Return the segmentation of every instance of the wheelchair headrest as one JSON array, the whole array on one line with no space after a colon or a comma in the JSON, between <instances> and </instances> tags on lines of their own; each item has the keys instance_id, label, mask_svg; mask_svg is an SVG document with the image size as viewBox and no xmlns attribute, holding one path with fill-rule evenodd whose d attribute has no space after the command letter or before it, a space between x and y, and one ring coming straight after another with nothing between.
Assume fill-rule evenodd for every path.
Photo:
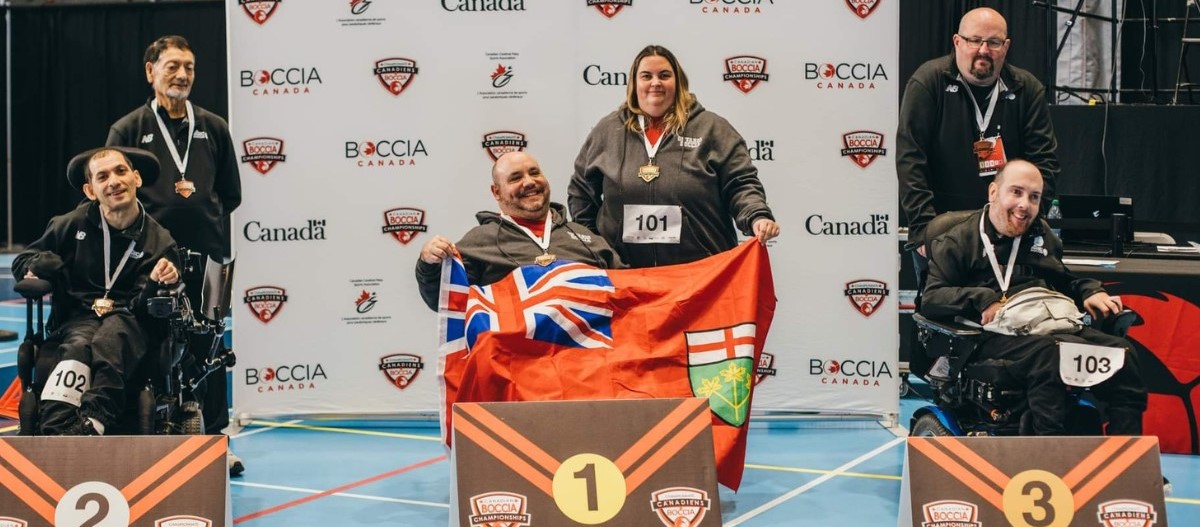
<instances>
[{"instance_id":1,"label":"wheelchair headrest","mask_svg":"<svg viewBox=\"0 0 1200 527\"><path fill-rule=\"evenodd\" d=\"M973 210L965 211L951 211L940 214L930 221L926 228L925 237L927 241L932 240L944 233L954 226L965 221L977 211Z\"/></svg>"},{"instance_id":2,"label":"wheelchair headrest","mask_svg":"<svg viewBox=\"0 0 1200 527\"><path fill-rule=\"evenodd\" d=\"M117 146L109 146L90 149L75 156L69 161L67 169L67 178L71 186L79 192L86 181L85 170L91 156L102 150L117 150L124 154L131 164L131 168L137 171L141 177L143 186L151 187L157 179L160 169L160 165L156 157L150 152L137 148Z\"/></svg>"}]
</instances>

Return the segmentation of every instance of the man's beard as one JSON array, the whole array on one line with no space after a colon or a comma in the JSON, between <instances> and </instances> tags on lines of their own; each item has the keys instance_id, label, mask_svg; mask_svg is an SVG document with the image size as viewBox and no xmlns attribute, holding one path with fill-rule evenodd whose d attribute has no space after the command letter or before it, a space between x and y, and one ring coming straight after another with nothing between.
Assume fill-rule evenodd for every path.
<instances>
[{"instance_id":1,"label":"man's beard","mask_svg":"<svg viewBox=\"0 0 1200 527\"><path fill-rule=\"evenodd\" d=\"M988 79L995 73L995 60L987 57L978 57L972 60L972 68L970 72L976 79ZM976 63L980 60L986 61L987 65L981 69L976 67Z\"/></svg>"}]
</instances>

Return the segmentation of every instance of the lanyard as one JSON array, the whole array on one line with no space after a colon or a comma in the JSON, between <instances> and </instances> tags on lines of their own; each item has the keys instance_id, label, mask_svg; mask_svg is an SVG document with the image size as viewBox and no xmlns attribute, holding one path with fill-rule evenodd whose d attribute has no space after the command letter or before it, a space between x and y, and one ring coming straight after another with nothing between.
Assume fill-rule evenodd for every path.
<instances>
[{"instance_id":1,"label":"lanyard","mask_svg":"<svg viewBox=\"0 0 1200 527\"><path fill-rule=\"evenodd\" d=\"M1013 244L1005 271L1002 276L994 247L984 229L984 221L986 221L989 204L984 210L980 220L979 229L985 252L1002 292L1001 305L1007 301L1007 291L1011 282L1011 278L1017 253L1019 249L1022 236L1014 238Z\"/></svg>"},{"instance_id":2,"label":"lanyard","mask_svg":"<svg viewBox=\"0 0 1200 527\"><path fill-rule=\"evenodd\" d=\"M103 235L104 267L105 289L104 297L107 298L115 282L121 271L127 262L135 246L135 241L131 240L120 261L116 269L110 276L109 271L111 267L111 241L110 232L107 222L101 213L100 221Z\"/></svg>"},{"instance_id":3,"label":"lanyard","mask_svg":"<svg viewBox=\"0 0 1200 527\"><path fill-rule=\"evenodd\" d=\"M186 113L188 122L187 147L182 158L181 158L175 145L175 141L171 137L161 116L157 113L158 103L156 99L151 102L152 112L155 116L160 131L163 136L173 160L180 174L181 179L186 179L185 173L187 168L191 145L195 128L195 122L192 105L189 101L185 101Z\"/></svg>"},{"instance_id":4,"label":"lanyard","mask_svg":"<svg viewBox=\"0 0 1200 527\"><path fill-rule=\"evenodd\" d=\"M1005 87L1002 79L998 78L996 83L993 88L986 113L981 113L978 102L977 102L969 85L963 81L960 74L957 79L966 87L967 94L971 98L981 139L983 138L993 116L994 111L998 101L1001 89Z\"/></svg>"},{"instance_id":5,"label":"lanyard","mask_svg":"<svg viewBox=\"0 0 1200 527\"><path fill-rule=\"evenodd\" d=\"M531 230L515 221L512 217L502 212L501 217L511 223L523 232L529 237L542 249L544 254L549 254L549 249L552 224L551 212L547 211L544 230L541 237L536 236Z\"/></svg>"},{"instance_id":6,"label":"lanyard","mask_svg":"<svg viewBox=\"0 0 1200 527\"><path fill-rule=\"evenodd\" d=\"M646 148L650 164L653 165L658 148L665 142L666 130L652 146L646 133L646 126L644 116L640 115L638 117L639 125L643 132L643 139L645 147Z\"/></svg>"}]
</instances>

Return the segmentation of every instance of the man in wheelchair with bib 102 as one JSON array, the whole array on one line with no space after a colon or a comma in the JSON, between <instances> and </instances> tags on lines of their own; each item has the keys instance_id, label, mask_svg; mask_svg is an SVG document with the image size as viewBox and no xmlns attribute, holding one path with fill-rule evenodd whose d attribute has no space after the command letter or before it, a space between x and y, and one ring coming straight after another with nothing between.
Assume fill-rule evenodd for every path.
<instances>
[{"instance_id":1,"label":"man in wheelchair with bib 102","mask_svg":"<svg viewBox=\"0 0 1200 527\"><path fill-rule=\"evenodd\" d=\"M927 406L914 413L911 435L1099 435L1140 435L1147 396L1132 346L1122 337L1136 315L1123 309L1119 297L1109 296L1098 281L1072 275L1062 261L1062 242L1037 215L1044 182L1036 166L1023 160L1010 160L988 188L988 204L981 210L943 213L931 222L927 232L929 243L929 276L915 316L925 354L919 358L934 364L917 365L935 390L936 406ZM1086 387L1105 409L1107 427L1098 409L1079 393Z\"/></svg>"},{"instance_id":2,"label":"man in wheelchair with bib 102","mask_svg":"<svg viewBox=\"0 0 1200 527\"><path fill-rule=\"evenodd\" d=\"M175 244L168 232L144 211L136 196L138 186L154 182L160 167L153 154L136 148L106 147L83 152L68 163L68 180L89 198L71 212L53 218L44 234L13 260L13 272L19 292L28 299L27 336L18 353L18 374L24 387L20 410L22 435L91 435L161 431L154 428L155 398L150 385L170 383L153 381L163 371L174 371L182 351L172 342L179 338L156 318L181 319L182 291ZM41 296L52 292L52 311L45 335L42 326ZM33 302L38 304L38 332L33 332ZM148 353L155 341L163 342L156 357ZM196 419L201 414L194 404L189 413ZM163 360L171 363L165 368L157 364ZM140 405L136 414L129 410Z\"/></svg>"}]
</instances>

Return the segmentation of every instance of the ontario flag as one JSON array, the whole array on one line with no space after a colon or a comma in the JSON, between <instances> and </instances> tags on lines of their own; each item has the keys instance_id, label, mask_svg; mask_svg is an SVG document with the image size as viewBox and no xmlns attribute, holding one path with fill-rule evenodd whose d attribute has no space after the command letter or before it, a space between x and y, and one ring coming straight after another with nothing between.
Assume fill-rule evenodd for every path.
<instances>
[{"instance_id":1,"label":"ontario flag","mask_svg":"<svg viewBox=\"0 0 1200 527\"><path fill-rule=\"evenodd\" d=\"M449 444L451 405L460 402L699 397L709 399L718 479L724 485L736 491L742 478L755 369L772 320L776 301L767 251L759 242L751 240L732 250L693 263L644 269L604 270L580 263L559 260L547 266L522 266L500 281L486 286L469 286L461 260L444 260L439 315L441 343L439 367L443 391L442 421L444 437Z\"/></svg>"}]
</instances>

